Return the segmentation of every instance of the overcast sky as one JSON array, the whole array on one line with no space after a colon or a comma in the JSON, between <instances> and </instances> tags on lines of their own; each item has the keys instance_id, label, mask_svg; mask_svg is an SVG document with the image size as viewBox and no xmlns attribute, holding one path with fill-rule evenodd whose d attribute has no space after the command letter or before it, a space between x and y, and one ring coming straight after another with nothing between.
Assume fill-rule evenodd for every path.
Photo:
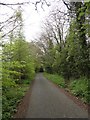
<instances>
[{"instance_id":1,"label":"overcast sky","mask_svg":"<svg viewBox=\"0 0 90 120\"><path fill-rule=\"evenodd\" d=\"M48 16L51 9L55 9L55 7L59 7L58 6L62 8L60 9L66 9L63 3L61 2L57 3L55 2L59 0L48 0L49 2L47 3L51 3L51 6L49 7L46 5L43 6L44 10L41 8L40 4L37 5L37 9L38 11L35 10L35 6L32 4L27 4L23 6L22 5L23 17L24 27L23 31L24 29L24 34L26 38L27 41L29 41L33 40L39 35L41 31L42 21L44 21L47 16ZM13 9L12 9L8 7L2 6L4 7L0 7L0 11L2 11L0 14L1 15L0 20L1 21L5 20L6 18L13 14ZM18 0L6 0L2 0L2 2L7 3L14 3L18 2L18 1ZM20 2L24 2L23 1L25 2L30 0L19 0L19 3ZM14 6L13 8L16 9L18 8ZM33 2L36 0L34 0L30 1Z\"/></svg>"}]
</instances>

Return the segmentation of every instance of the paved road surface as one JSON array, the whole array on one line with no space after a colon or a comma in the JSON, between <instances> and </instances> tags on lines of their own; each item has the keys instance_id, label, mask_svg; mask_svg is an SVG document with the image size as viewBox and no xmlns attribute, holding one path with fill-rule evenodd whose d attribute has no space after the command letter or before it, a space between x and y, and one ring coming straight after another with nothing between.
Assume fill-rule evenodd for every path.
<instances>
[{"instance_id":1,"label":"paved road surface","mask_svg":"<svg viewBox=\"0 0 90 120\"><path fill-rule=\"evenodd\" d=\"M31 95L30 100L29 108L27 113L26 118L86 118L88 117L88 113L83 109L82 109L69 98L64 94L61 92L60 92L59 88L55 86L49 81L44 77L43 78L43 74L39 73L39 75L38 73L35 79L35 82L33 86Z\"/></svg>"}]
</instances>

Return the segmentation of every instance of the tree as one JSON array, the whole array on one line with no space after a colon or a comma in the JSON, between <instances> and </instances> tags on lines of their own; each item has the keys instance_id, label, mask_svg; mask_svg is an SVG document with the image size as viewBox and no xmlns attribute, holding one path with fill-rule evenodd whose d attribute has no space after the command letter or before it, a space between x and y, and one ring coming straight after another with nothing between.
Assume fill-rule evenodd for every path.
<instances>
[{"instance_id":1,"label":"tree","mask_svg":"<svg viewBox=\"0 0 90 120\"><path fill-rule=\"evenodd\" d=\"M15 22L14 21L14 25L16 24L18 25L17 29L14 30L16 31L12 31L9 39L8 43L5 43L4 47L3 45L3 58L2 56L3 62L2 61L3 67L3 72L4 70L3 75L3 76L5 80L4 74L6 70L7 71L6 75L9 77L7 78L6 79L7 81L8 78L14 80L15 81L19 83L22 83L22 80L28 79L32 79L32 78L34 74L34 62L32 57L34 56L30 56L30 52L31 52L28 44L25 40L24 36L23 35L23 31L22 18L22 14L20 9L19 8L16 12L16 18L17 18Z\"/></svg>"},{"instance_id":2,"label":"tree","mask_svg":"<svg viewBox=\"0 0 90 120\"><path fill-rule=\"evenodd\" d=\"M89 26L89 23L87 26L87 19L89 16L90 15L86 13L88 13L88 6L90 6L90 2L87 3L85 2L80 1L82 2L66 2L63 0L64 3L67 7L69 12L72 13L71 16L73 13L73 18L75 21L76 25L74 29L77 29L75 30L77 35L76 34L77 38L75 40L77 41L78 45L78 52L77 52L78 54L76 58L77 60L77 65L79 66L78 70L80 73L78 74L83 75L87 75L88 77L89 73L89 66L88 62L89 64L89 60L88 45L87 40L89 39L88 32L87 30ZM86 37L87 35L87 39Z\"/></svg>"},{"instance_id":3,"label":"tree","mask_svg":"<svg viewBox=\"0 0 90 120\"><path fill-rule=\"evenodd\" d=\"M64 20L68 19L68 13L66 17L64 17L65 13L62 13L59 9L50 13L50 17L48 18L44 24L43 31L40 38L39 47L40 45L44 52L43 56L44 66L45 66L49 67L48 72L52 71L52 73L55 72L64 76L66 78L64 79L77 78L84 76L89 77L89 71L90 67L89 62L89 42L87 38L89 38L89 31L88 33L89 27L89 20L88 22L89 14L89 8L87 4L88 3L78 2L80 3L74 2L69 3L64 2L65 5L67 6L68 10L69 13L72 18L70 19L68 27L68 31L66 32L67 33L63 32L66 27L67 21ZM66 38L65 36L66 34Z\"/></svg>"},{"instance_id":4,"label":"tree","mask_svg":"<svg viewBox=\"0 0 90 120\"><path fill-rule=\"evenodd\" d=\"M65 36L64 35L66 31L65 32L65 27L67 22L66 19L68 17L64 16L64 13L59 12L59 9L58 9L54 11L51 11L49 16L44 23L43 27L42 27L43 29L41 35L39 39L39 45L44 52L43 57L43 62L45 67L47 71L51 73L56 72L58 72L58 66L59 66L56 61L58 55L59 60L61 58L59 58L63 48L64 48L65 39L64 38Z\"/></svg>"}]
</instances>

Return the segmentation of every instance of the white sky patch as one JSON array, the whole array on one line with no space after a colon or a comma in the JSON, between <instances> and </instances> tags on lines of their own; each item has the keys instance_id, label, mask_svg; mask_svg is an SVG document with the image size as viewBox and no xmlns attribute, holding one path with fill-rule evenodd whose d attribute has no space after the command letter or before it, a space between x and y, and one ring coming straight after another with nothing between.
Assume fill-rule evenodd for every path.
<instances>
[{"instance_id":1,"label":"white sky patch","mask_svg":"<svg viewBox=\"0 0 90 120\"><path fill-rule=\"evenodd\" d=\"M23 14L23 18L25 18L24 21L24 26L25 24L24 29L25 35L27 40L31 40L35 38L36 38L36 37L38 33L39 31L40 33L40 27L42 23L42 18L43 20L45 16L48 12L48 10L43 11L42 9L37 11L35 11L35 8L32 4L31 6L27 6L27 10L26 8Z\"/></svg>"}]
</instances>

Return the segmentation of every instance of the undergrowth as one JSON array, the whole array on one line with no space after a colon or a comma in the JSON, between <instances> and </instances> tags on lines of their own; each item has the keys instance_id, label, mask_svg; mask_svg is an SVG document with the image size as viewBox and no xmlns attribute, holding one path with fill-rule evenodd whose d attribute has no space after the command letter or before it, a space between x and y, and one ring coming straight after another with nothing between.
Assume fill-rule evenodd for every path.
<instances>
[{"instance_id":1,"label":"undergrowth","mask_svg":"<svg viewBox=\"0 0 90 120\"><path fill-rule=\"evenodd\" d=\"M71 81L68 87L70 89L71 93L78 97L79 97L84 101L82 102L89 103L90 103L90 95L89 97L90 92L88 86L88 79L84 77L81 77L81 78Z\"/></svg>"},{"instance_id":2,"label":"undergrowth","mask_svg":"<svg viewBox=\"0 0 90 120\"><path fill-rule=\"evenodd\" d=\"M52 74L44 73L45 77L53 82L59 86L63 88L65 88L66 87L65 82L63 77L56 74Z\"/></svg>"},{"instance_id":3,"label":"undergrowth","mask_svg":"<svg viewBox=\"0 0 90 120\"><path fill-rule=\"evenodd\" d=\"M65 80L64 79L62 76L56 74L52 74L44 73L45 77L49 80L50 80L56 84L60 87L62 87L66 89L74 95L78 97L85 103L86 103L90 104L90 94L89 85L89 81L86 77L82 77L78 79L72 80L69 81L69 82Z\"/></svg>"},{"instance_id":4,"label":"undergrowth","mask_svg":"<svg viewBox=\"0 0 90 120\"><path fill-rule=\"evenodd\" d=\"M8 81L8 85L5 80L5 84L3 81L3 85L2 89L3 87L2 92L3 90L2 95L2 120L8 120L14 116L12 116L17 110L17 106L21 100L24 96L26 91L28 90L30 81L28 80L24 80L22 84L16 84L14 81L12 85L12 80L10 84L10 81Z\"/></svg>"}]
</instances>

